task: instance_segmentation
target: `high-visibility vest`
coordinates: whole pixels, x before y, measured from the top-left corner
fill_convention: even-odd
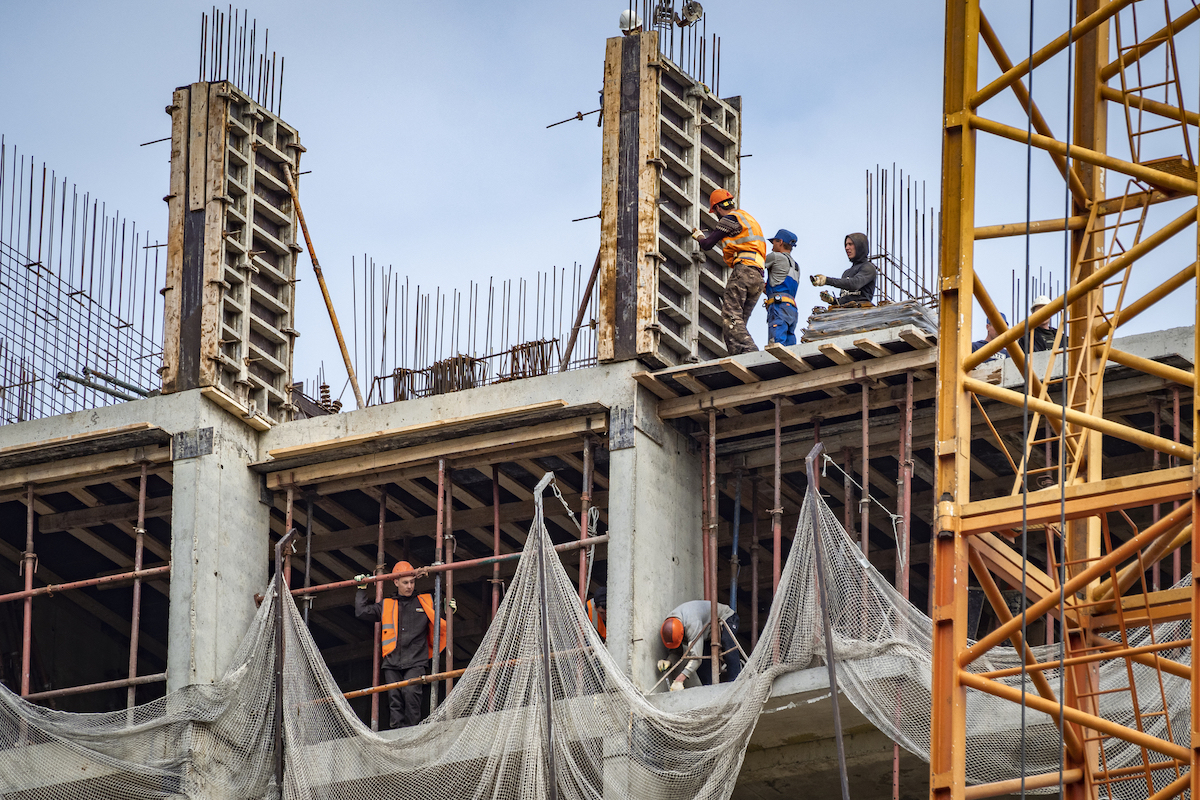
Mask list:
[[[398,629],[399,605],[397,600],[390,598],[385,598],[383,602],[382,621],[381,654],[384,658],[393,651],[397,645]],[[435,615],[432,596],[426,593],[417,596],[418,601],[429,620],[430,625],[427,631],[427,647],[429,658],[433,658],[433,627]],[[440,621],[441,634],[439,642],[439,653],[446,648],[446,638],[447,624],[445,620]]]
[[[739,221],[741,228],[738,233],[727,237],[723,240],[723,253],[726,264],[731,268],[740,262],[746,263],[760,270],[764,269],[767,243],[760,225],[750,214],[739,208],[729,212]]]
[[[605,622],[600,616],[594,600],[588,600],[586,605],[587,615],[590,620],[603,640],[606,640],[607,632]]]

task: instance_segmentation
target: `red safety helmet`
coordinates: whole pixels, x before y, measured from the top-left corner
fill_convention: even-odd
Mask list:
[[[727,190],[719,188],[713,191],[710,196],[710,213],[714,210],[719,203],[733,199],[733,195]]]
[[[684,628],[680,619],[676,617],[668,617],[664,621],[661,627],[660,632],[661,638],[664,645],[668,650],[673,650],[678,648],[683,644]]]

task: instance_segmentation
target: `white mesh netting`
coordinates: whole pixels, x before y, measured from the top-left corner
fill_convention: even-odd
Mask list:
[[[824,650],[816,591],[811,496],[806,501],[781,584],[757,647],[738,680],[714,693],[704,707],[680,714],[659,710],[623,675],[590,625],[542,523],[541,492],[550,476],[538,487],[536,518],[506,598],[466,672],[430,720],[386,738],[368,730],[344,701],[289,594],[282,603],[285,644],[283,709],[286,798],[549,798],[551,767],[560,799],[729,798],[750,737],[776,676],[808,665]],[[6,798],[277,798],[273,783],[274,593],[269,594],[226,679],[213,687],[191,687],[130,711],[85,716],[48,711],[0,691],[0,795]],[[867,564],[824,503],[818,501],[818,531],[826,552],[839,681],[846,696],[879,728],[912,752],[928,759],[932,623]],[[1102,715],[1135,728],[1130,674],[1147,732],[1188,744],[1189,683],[1155,671],[1122,663],[1100,668],[1101,688],[1122,690],[1099,696]],[[1021,774],[1020,707],[973,691],[969,695],[967,777],[973,782],[1004,780]],[[1024,761],[1027,775],[1059,767],[1058,728],[1045,716],[1028,710]],[[1110,739],[1103,748],[1109,770],[1141,763],[1141,750]],[[1014,652],[998,650],[973,668],[981,670],[1018,666]],[[1158,642],[1188,637],[1188,623],[1173,623],[1152,632]],[[1146,782],[1117,787],[1121,797],[1146,798]],[[1190,664],[1190,652],[1176,649],[1163,655]],[[1153,776],[1157,787],[1175,777],[1173,769]],[[1151,632],[1143,628],[1129,644],[1150,641]],[[547,715],[546,649],[552,701]],[[1057,688],[1057,672],[1046,675]]]

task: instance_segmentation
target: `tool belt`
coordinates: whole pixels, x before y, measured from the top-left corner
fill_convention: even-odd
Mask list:
[[[797,306],[795,299],[791,296],[784,294],[772,294],[766,301],[768,306],[779,303],[789,304],[793,306]]]
[[[740,257],[734,262],[734,266],[743,265],[749,266],[762,273],[764,272],[764,266],[760,265],[754,260],[752,255],[745,257]]]

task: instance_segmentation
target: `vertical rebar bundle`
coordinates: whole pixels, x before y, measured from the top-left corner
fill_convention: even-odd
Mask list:
[[[203,13],[200,34],[198,81],[229,81],[256,102],[276,114],[281,114],[285,59],[269,48],[269,29],[265,29],[259,52],[257,21],[249,18],[248,11],[235,9],[230,4],[225,12],[214,5],[209,13]]]
[[[160,386],[162,298],[158,291],[165,268],[165,246],[118,212],[108,212],[106,205],[28,156],[20,154],[0,137],[0,424],[52,416],[146,395]]]
[[[570,336],[580,305],[587,303],[567,369],[593,365],[597,359],[597,289],[584,298],[588,285],[586,267],[580,263],[539,272],[531,279],[511,279],[501,282],[469,283],[465,290],[414,285],[391,265],[383,267],[367,256],[352,258],[352,332],[348,337],[356,372],[368,387],[368,404],[392,402],[548,373],[558,369],[563,345]]]
[[[917,300],[934,307],[937,303],[938,293],[936,283],[938,232],[940,228],[940,212],[927,204],[925,183],[916,181],[893,164],[891,170],[877,166],[873,172],[866,171],[866,234],[873,252],[871,258],[880,273],[877,302],[895,302],[905,300]]]

